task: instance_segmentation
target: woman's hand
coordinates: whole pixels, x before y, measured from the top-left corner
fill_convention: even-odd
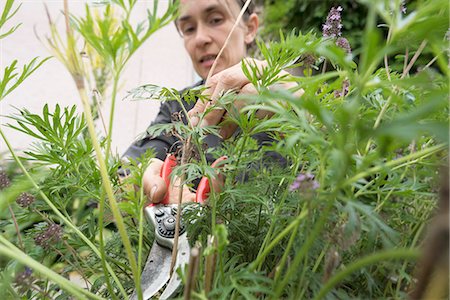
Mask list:
[[[257,91],[244,74],[242,70],[242,62],[212,76],[205,84],[208,88],[202,94],[211,100],[207,102],[198,100],[193,108],[188,112],[192,125],[196,126],[199,121],[198,115],[202,113],[217,102],[217,101],[225,91],[235,91],[238,99],[240,95],[256,95]],[[225,110],[216,108],[212,110],[205,115],[202,120],[201,126],[207,126],[216,125],[226,118],[226,114]],[[237,125],[231,122],[226,122],[220,130],[220,135],[225,139],[231,137],[237,128]],[[268,64],[264,61],[251,59],[250,63],[261,69]],[[245,107],[246,101],[242,100],[235,100],[234,105],[237,111],[241,111],[242,108]],[[288,89],[297,86],[292,82],[285,82],[281,84],[277,84],[277,88],[281,88]],[[272,113],[265,111],[258,111],[257,118],[271,117]],[[289,74],[282,70],[279,75],[280,77]],[[295,93],[299,96],[303,95],[303,90],[300,90]]]
[[[144,173],[143,180],[143,184],[144,192],[147,197],[151,202],[156,203],[161,202],[164,198],[167,192],[169,192],[169,203],[175,204],[178,203],[179,192],[180,188],[180,178],[175,178],[174,182],[173,182],[168,189],[164,180],[160,175],[161,169],[163,165],[163,161],[154,157],[150,162],[147,168]],[[184,184],[182,195],[182,201],[183,203],[195,201],[195,193],[191,192],[188,187]]]

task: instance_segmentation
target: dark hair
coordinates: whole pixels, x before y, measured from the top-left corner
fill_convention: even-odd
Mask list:
[[[247,19],[251,14],[255,12],[255,5],[254,1],[251,1],[246,10],[244,13],[243,17]],[[241,8],[245,5],[246,1],[247,0],[236,0],[240,6]]]

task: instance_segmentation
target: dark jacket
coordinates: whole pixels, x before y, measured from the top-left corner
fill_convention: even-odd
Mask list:
[[[143,138],[134,142],[124,153],[123,157],[136,159],[142,155],[151,147],[155,152],[155,157],[161,160],[164,160],[169,152],[177,142],[179,142],[178,138],[172,135],[164,135],[152,136],[147,133]],[[160,109],[155,120],[150,125],[150,127],[156,124],[163,124],[172,123],[172,117],[174,113],[182,113],[182,107],[178,101],[166,101],[161,104]],[[188,103],[183,100],[183,104],[187,111],[193,108],[194,103]],[[194,85],[179,92],[181,94],[188,89],[201,85],[204,81],[200,81]],[[217,146],[220,142],[218,137],[215,144],[210,146]],[[183,121],[186,125],[186,118],[183,118]]]

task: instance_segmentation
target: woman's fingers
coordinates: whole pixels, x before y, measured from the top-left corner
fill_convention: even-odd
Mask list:
[[[166,195],[167,192],[169,192],[169,203],[178,203],[179,192],[180,186],[180,181],[177,177],[168,189],[164,180],[160,175],[163,164],[161,160],[154,158],[150,162],[144,174],[143,178],[144,192],[148,199],[149,200],[154,203],[158,203],[162,201]],[[184,186],[182,195],[184,195],[182,199],[183,203],[187,202],[191,202],[195,201],[195,194],[190,191],[188,187]]]
[[[164,180],[160,175],[161,169],[163,165],[163,161],[155,158],[150,161],[150,162],[144,173],[143,179],[144,191],[145,194],[150,201],[157,204],[163,200],[167,192],[169,193],[169,204],[177,204],[179,200],[179,194],[181,186],[179,177],[175,178],[168,189]],[[195,202],[196,198],[196,194],[191,191],[185,184],[182,191],[182,203]],[[217,177],[212,180],[213,189],[219,191],[224,183],[224,177],[220,172]]]
[[[152,158],[147,168],[144,173],[143,178],[143,184],[144,192],[147,197],[150,201],[154,203],[158,203],[162,201],[167,191],[167,187],[164,180],[160,176],[161,169],[163,165],[163,161],[159,160],[160,159]]]
[[[169,195],[169,203],[173,204],[177,204],[179,200],[179,194],[181,186],[180,183],[180,177],[176,177],[170,188]],[[188,187],[185,185],[183,186],[182,195],[182,203],[195,202],[195,193],[191,192]]]
[[[239,63],[212,76],[205,84],[207,88],[202,94],[204,97],[196,102],[195,106],[187,113],[193,126],[196,126],[199,122],[199,115],[205,112],[211,105],[215,104],[220,97],[227,91],[234,91],[239,92],[249,81],[242,71],[242,65]],[[224,109],[214,109],[204,116],[202,126],[217,125],[221,120],[224,113]],[[263,65],[266,63],[256,60],[251,60],[251,64]],[[210,101],[203,101],[204,98],[208,99]]]

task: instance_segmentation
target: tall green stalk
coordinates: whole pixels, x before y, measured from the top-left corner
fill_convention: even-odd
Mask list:
[[[138,235],[138,261],[137,259],[138,268],[139,272],[138,273],[137,281],[139,281],[139,288],[141,289],[140,285],[141,279],[141,274],[140,270],[142,270],[142,260],[143,262],[142,253],[143,244],[144,226],[144,220],[145,222],[144,213],[145,197],[143,187],[143,182],[141,182],[141,186],[139,190],[139,207],[140,209],[139,214]],[[142,296],[142,291],[137,294],[139,300],[142,300],[143,294]]]
[[[252,264],[250,269],[254,270],[259,268],[259,267],[263,262],[265,258],[277,244],[279,244],[282,239],[286,236],[292,231],[296,230],[298,225],[301,220],[305,218],[308,214],[309,213],[305,210],[300,213],[286,228],[273,239],[267,247],[265,247],[263,252],[259,255],[257,257]]]
[[[101,255],[101,259],[100,259],[103,270],[106,274],[106,255],[104,239],[103,232],[104,226],[104,222],[105,200],[105,189],[102,189],[101,192],[99,200],[99,207],[98,205],[99,211],[98,219],[99,237],[99,250]],[[105,275],[105,279],[108,291],[113,299],[117,299],[115,294],[109,278]]]
[[[321,212],[320,216],[318,220],[315,224],[313,230],[309,233],[307,238],[305,242],[296,254],[294,259],[287,270],[283,281],[276,287],[274,299],[278,299],[282,294],[284,289],[287,285],[293,276],[296,271],[298,270],[298,266],[301,261],[306,255],[313,244],[316,240],[323,229],[326,223],[332,207],[335,200],[335,195],[330,195],[329,199],[325,205],[325,208]]]
[[[95,128],[86,91],[84,87],[84,81],[75,79],[86,117],[86,121],[88,126],[88,130],[95,150],[104,188],[110,204],[111,210],[116,221],[116,225],[122,240],[131,268],[137,289],[137,293],[141,293],[140,286],[140,282],[136,280],[139,278],[136,260],[133,253],[130,240],[126,231],[123,219],[118,207],[112,188],[112,184],[110,180],[105,161],[102,154],[101,148],[96,135]]]
[[[264,239],[257,256],[257,260],[260,255],[262,255],[266,248],[268,243],[272,236],[273,231],[275,227],[276,223],[272,220],[272,221],[269,226],[269,228]],[[274,218],[277,217],[281,210],[286,199],[288,194],[288,190],[286,188],[280,198],[280,201],[275,210],[272,217]],[[300,161],[296,159],[294,166],[292,170],[292,174],[295,175],[298,171],[300,167]],[[263,261],[260,261],[257,265],[255,265],[257,271],[261,268],[262,264]]]
[[[116,104],[117,90],[120,73],[116,73],[114,76],[113,81],[113,88],[111,98],[111,102],[109,119],[108,130],[106,138],[106,144],[105,161],[108,162],[111,148],[112,136],[113,127],[115,110]]]

